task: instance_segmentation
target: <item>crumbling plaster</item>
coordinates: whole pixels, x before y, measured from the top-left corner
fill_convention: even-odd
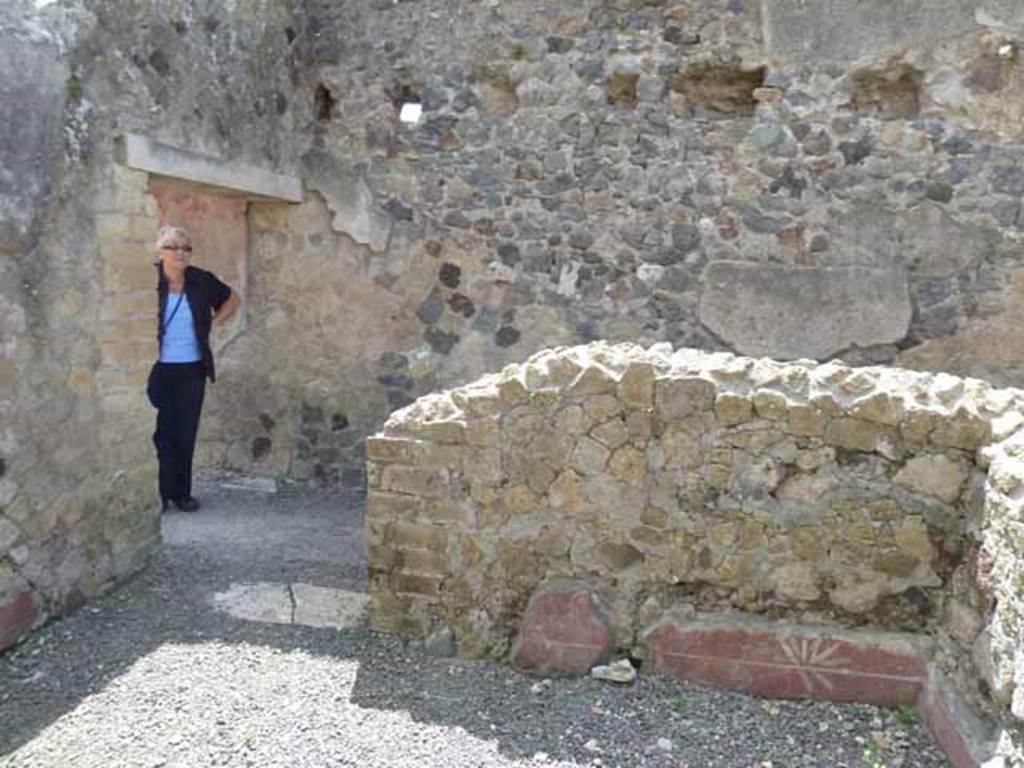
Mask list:
[[[303,204],[253,203],[249,210],[246,329],[221,355],[221,381],[211,389],[202,438],[203,463],[326,483],[362,484],[363,441],[396,409],[431,391],[479,376],[546,347],[605,338],[792,357],[811,355],[976,374],[1010,386],[1024,375],[1016,337],[1024,174],[1020,152],[1024,74],[1020,62],[1021,12],[1009,1],[945,2],[925,19],[912,3],[679,2],[327,2],[258,2],[212,6],[175,0],[66,0],[42,8],[17,0],[0,9],[0,314],[0,402],[5,426],[0,438],[0,606],[31,604],[18,633],[136,567],[151,548],[149,422],[139,378],[153,355],[151,266],[145,251],[159,217],[145,174],[118,165],[114,143],[128,132],[304,181]],[[416,126],[399,122],[399,106],[414,99],[424,110]],[[112,516],[111,498],[126,506]]]

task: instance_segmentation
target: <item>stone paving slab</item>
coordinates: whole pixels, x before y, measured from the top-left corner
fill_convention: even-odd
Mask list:
[[[214,594],[210,599],[214,607],[242,620],[283,624],[294,624],[315,627],[341,629],[364,625],[368,597],[365,593],[301,583],[284,584],[272,583],[243,584],[237,583],[232,585],[225,591]]]
[[[314,627],[321,627],[341,629],[361,626],[365,621],[367,607],[369,599],[366,594],[299,583],[291,584],[292,597],[294,605],[293,623]]]
[[[277,484],[274,478],[234,476],[229,476],[220,481],[220,486],[225,489],[230,490],[255,491],[272,494],[277,492]]]
[[[210,599],[214,607],[242,620],[282,624],[292,624],[294,609],[288,586],[283,584],[256,583],[258,584],[233,584],[225,591],[214,594]]]

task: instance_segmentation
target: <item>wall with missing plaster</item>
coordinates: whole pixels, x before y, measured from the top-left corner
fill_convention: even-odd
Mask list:
[[[45,85],[26,96],[14,76],[0,80],[9,104],[29,105],[0,123],[0,148],[13,180],[0,177],[0,252],[0,349],[0,381],[13,437],[0,436],[0,520],[26,498],[38,531],[6,526],[0,540],[3,602],[16,598],[11,551],[40,551],[64,514],[40,488],[48,477],[130,477],[131,493],[108,486],[120,498],[147,495],[148,419],[137,376],[154,354],[147,317],[149,267],[123,266],[142,249],[159,210],[115,159],[114,139],[129,131],[304,180],[303,204],[253,203],[248,214],[246,329],[224,349],[203,422],[202,463],[326,483],[362,484],[363,441],[395,410],[429,391],[474,378],[551,345],[606,339],[673,344],[787,358],[811,356],[972,374],[1010,385],[1024,380],[1021,320],[1023,208],[1021,16],[1014,2],[945,0],[924,20],[916,3],[658,2],[317,2],[252,2],[213,10],[198,3],[67,0],[38,11],[20,0],[0,12],[13,57],[0,65]],[[125,465],[88,441],[104,396],[122,437]],[[132,322],[121,326],[98,273],[135,287]],[[127,218],[107,220],[121,255],[106,255],[98,242],[99,216],[138,203]],[[111,323],[106,339],[88,330],[89,311]],[[75,449],[51,444],[61,434],[82,436]],[[421,104],[420,120],[402,122],[401,108]],[[65,601],[44,597],[42,617]],[[86,504],[69,498],[73,518]]]
[[[159,223],[220,219],[220,226],[197,227],[197,237],[219,250],[217,267],[231,279],[243,277],[238,236],[246,232],[238,206],[223,198],[202,203],[158,183],[155,195],[147,172],[124,165],[116,146],[126,132],[137,131],[186,147],[272,169],[288,155],[281,137],[290,135],[288,37],[292,22],[287,3],[248,3],[232,12],[206,12],[177,2],[53,3],[37,10],[33,2],[0,2],[0,309],[0,649],[14,643],[49,618],[76,607],[142,567],[159,545],[159,514],[152,435],[154,413],[145,398],[145,378],[156,355],[154,241]]]
[[[360,483],[360,441],[390,410],[438,386],[466,380],[553,344],[605,339],[675,344],[790,359],[807,357],[950,371],[1010,385],[1024,381],[1024,352],[1019,335],[1021,215],[1021,18],[1012,3],[947,1],[923,16],[916,3],[794,3],[778,2],[560,4],[521,0],[456,6],[442,2],[312,6],[297,39],[307,54],[300,71],[309,135],[293,136],[299,171],[311,193],[307,213],[259,225],[264,275],[250,301],[275,329],[264,354],[233,357],[233,381],[254,394],[231,402],[214,395],[218,432],[209,445],[209,460],[255,471]],[[418,122],[402,122],[399,113],[407,102],[423,106]]]

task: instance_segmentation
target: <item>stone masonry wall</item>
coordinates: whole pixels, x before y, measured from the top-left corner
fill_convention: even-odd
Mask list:
[[[546,581],[575,580],[592,585],[606,608],[617,648],[628,650],[662,617],[746,613],[807,623],[915,632],[935,637],[938,663],[982,711],[1020,719],[1022,580],[1020,477],[1024,394],[942,374],[802,362],[788,364],[680,349],[599,344],[551,350],[460,388],[427,396],[390,416],[382,434],[367,441],[369,488],[367,527],[372,622],[378,628],[421,637],[447,628],[464,654],[506,657],[530,595]]]
[[[145,175],[112,170],[98,183],[81,161],[87,149],[74,129],[81,104],[61,55],[61,39],[15,21],[8,9],[0,14],[0,69],[13,75],[3,79],[1,145],[4,155],[47,164],[54,176],[37,186],[0,185],[0,292],[0,568],[0,649],[16,640],[47,617],[72,607],[140,566],[158,541],[157,513],[152,502],[152,461],[138,449],[148,441],[148,430],[141,425],[139,343],[151,346],[152,288],[142,296],[132,289],[141,250],[155,236],[155,219],[145,200]],[[137,318],[144,302],[149,323],[144,334]],[[95,195],[69,195],[74,188],[95,190]]]
[[[913,2],[806,3],[742,0],[679,3],[579,0],[361,2],[249,3],[218,9],[199,3],[71,0],[49,6],[36,27],[68,29],[57,69],[39,77],[73,96],[57,121],[76,147],[75,163],[97,171],[111,162],[109,142],[126,129],[224,157],[303,176],[311,193],[300,213],[255,205],[245,320],[260,322],[224,351],[223,386],[211,388],[200,454],[205,464],[331,483],[362,484],[363,441],[396,408],[434,389],[469,380],[546,347],[601,338],[677,344],[783,358],[808,357],[951,371],[1010,385],[1020,383],[1020,134],[1024,71],[1020,63],[1021,13],[1010,0],[951,0],[924,12]],[[55,180],[18,160],[20,211]],[[400,107],[413,101],[424,109],[416,125],[399,121]],[[79,231],[93,215],[87,194],[69,231]]]
[[[288,46],[286,3],[247,3],[230,18],[224,9],[202,11],[179,2],[68,2],[36,10],[34,2],[0,2],[0,635],[1,650],[50,617],[74,607],[140,567],[160,541],[155,459],[152,447],[153,413],[144,396],[145,376],[155,356],[155,280],[152,249],[160,214],[146,175],[118,165],[114,142],[123,131],[135,130],[227,155],[242,155],[267,165],[285,154],[275,143],[279,127],[290,120],[284,91],[288,66],[279,53]],[[268,113],[259,121],[249,118],[262,110]]]
[[[400,337],[389,338],[389,318],[404,311],[399,297],[383,295],[364,266],[364,254],[330,231],[330,215],[320,199],[297,205],[254,203],[250,206],[246,322],[246,330],[218,355],[218,384],[210,389],[203,429],[203,457],[208,464],[327,484],[363,485],[362,438],[379,427],[383,415],[411,400],[401,386],[392,389],[403,398],[395,401],[377,379],[384,371],[374,369],[379,350],[402,345]]]
[[[790,359],[804,357],[947,371],[1013,386],[1024,382],[1020,339],[1023,82],[1021,12],[1010,0],[955,0],[926,6],[906,0],[846,3],[731,0],[700,2],[501,0],[337,3],[317,0],[295,29],[296,89],[306,120],[292,147],[298,170],[313,193],[307,212],[271,226],[253,268],[250,308],[277,323],[272,357],[239,354],[231,364],[242,399],[212,395],[210,412],[219,422],[216,460],[245,470],[359,483],[363,440],[396,407],[437,388],[467,381],[546,347],[598,339],[658,342]],[[416,125],[398,119],[403,103],[420,103],[423,117]],[[274,381],[269,411],[264,387],[244,383]]]
[[[59,493],[79,515],[89,494],[72,494],[82,478],[132,478],[125,499],[144,494],[149,449],[126,456],[148,419],[135,382],[154,351],[145,340],[145,269],[128,260],[151,226],[152,204],[135,197],[133,213],[109,208],[121,189],[142,184],[117,170],[114,142],[126,130],[231,160],[305,177],[309,201],[292,211],[261,202],[250,209],[246,330],[224,350],[201,436],[203,464],[333,483],[362,484],[363,441],[395,410],[430,391],[474,378],[546,347],[601,338],[673,343],[752,354],[882,363],[984,376],[1000,384],[1020,383],[1020,312],[1022,16],[1013,0],[949,0],[924,11],[911,0],[834,3],[551,0],[358,2],[267,0],[229,4],[174,0],[59,0],[40,10],[30,0],[11,0],[0,7],[0,153],[5,174],[0,179],[0,398],[6,411],[0,453],[1,550],[43,540],[61,548],[50,508]],[[1,600],[25,593],[24,569],[0,556]],[[38,531],[29,536],[5,514],[17,494],[29,499]],[[415,125],[398,120],[403,103],[420,103],[424,117]],[[114,238],[106,245],[98,222],[108,214]]]

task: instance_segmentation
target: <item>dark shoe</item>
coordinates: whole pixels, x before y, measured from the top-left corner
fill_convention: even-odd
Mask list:
[[[192,512],[197,511],[200,507],[200,502],[195,498],[190,496],[175,502],[179,509],[184,512]]]

